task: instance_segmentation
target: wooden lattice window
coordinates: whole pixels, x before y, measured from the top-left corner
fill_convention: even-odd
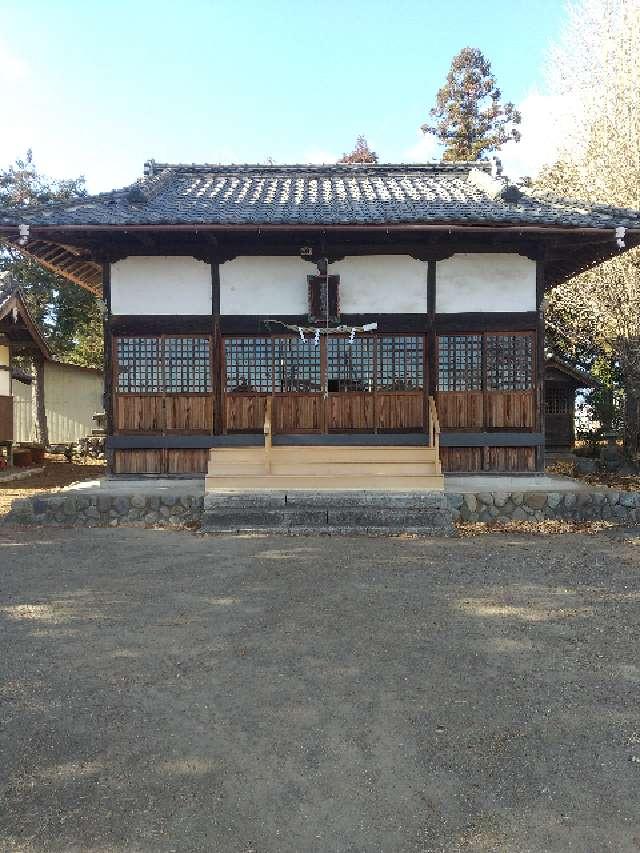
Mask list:
[[[469,391],[482,389],[482,335],[448,335],[439,337],[438,342],[438,390],[443,391]]]
[[[547,385],[545,389],[545,414],[568,414],[573,413],[575,406],[575,395],[573,391],[568,392],[564,389]]]
[[[161,339],[157,337],[124,337],[116,339],[117,374],[115,383],[117,392],[126,393],[161,393],[163,389],[163,376],[161,354]]]
[[[327,276],[308,276],[308,293],[309,321],[313,323],[321,323],[339,320],[340,311],[339,304],[339,276],[335,275]]]
[[[275,392],[317,392],[321,390],[321,367],[320,346],[294,337],[275,338]]]
[[[486,336],[487,391],[509,391],[530,390],[533,385],[533,339],[531,334],[508,335],[504,334]]]
[[[231,337],[224,340],[225,355],[225,388],[227,392],[248,392],[271,393],[273,389],[273,343],[271,337]]]
[[[210,355],[210,342],[208,337],[166,337],[163,342],[164,346],[164,364],[165,392],[170,393],[210,393],[212,389]]]
[[[351,344],[348,338],[336,337],[329,337],[327,341],[327,378],[329,391],[352,392],[372,392],[374,383],[374,338],[356,337]]]
[[[377,386],[378,390],[395,391],[406,391],[422,389],[424,384],[424,342],[422,336],[382,336],[377,339]]]
[[[211,370],[210,339],[206,337],[182,336],[150,337],[120,337],[116,339],[116,354],[117,364],[116,391],[122,393],[210,393],[212,389]]]

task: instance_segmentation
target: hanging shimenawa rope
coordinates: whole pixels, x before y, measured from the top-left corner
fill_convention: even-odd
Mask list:
[[[328,327],[328,325],[324,327],[310,326],[311,327],[290,324],[274,319],[270,319],[264,321],[267,326],[271,324],[276,324],[296,333],[302,337],[308,335],[313,336],[313,341],[321,335],[339,334],[363,332],[369,332],[377,329],[377,322],[368,323],[360,326],[341,325]]]

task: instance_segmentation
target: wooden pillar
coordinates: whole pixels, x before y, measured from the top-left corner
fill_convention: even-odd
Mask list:
[[[213,422],[214,426],[213,431],[216,435],[222,434],[224,429],[223,396],[222,392],[223,384],[223,344],[220,331],[220,265],[217,258],[212,258],[210,262],[211,270],[212,300],[212,382],[214,413]]]
[[[543,251],[536,260],[536,297],[537,319],[535,355],[536,410],[535,417],[535,431],[539,434],[544,432],[545,425],[544,410],[544,361],[545,333],[544,310],[545,288],[545,256]],[[536,470],[544,473],[545,443],[536,445]]]
[[[427,321],[426,325],[427,343],[427,365],[428,369],[427,384],[427,394],[435,397],[437,389],[437,348],[435,324],[436,304],[436,282],[437,264],[436,260],[429,260],[427,274]]]
[[[35,390],[36,418],[38,442],[46,448],[49,444],[48,426],[45,405],[45,369],[44,358],[39,351],[34,357],[35,383],[36,387]]]
[[[111,266],[110,262],[104,262],[102,266],[103,300],[104,304],[103,315],[103,333],[104,337],[103,352],[103,369],[104,383],[103,402],[105,414],[105,430],[107,438],[113,434],[113,373],[114,369],[113,360],[112,328],[111,317]],[[107,468],[107,473],[113,473],[113,451],[107,448],[105,453]]]

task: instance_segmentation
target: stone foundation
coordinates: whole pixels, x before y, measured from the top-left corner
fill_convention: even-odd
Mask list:
[[[185,496],[133,494],[129,496],[105,495],[82,495],[70,493],[56,493],[15,500],[9,513],[5,518],[6,524],[51,525],[65,525],[95,527],[99,526],[168,527],[174,528],[199,526],[202,517],[203,496]]]
[[[606,489],[601,491],[547,492],[542,491],[461,493],[425,492],[406,493],[356,490],[335,492],[294,491],[290,492],[272,491],[245,493],[221,492],[200,496],[179,496],[134,493],[128,496],[56,493],[15,500],[4,524],[102,527],[110,526],[187,528],[219,533],[258,532],[347,534],[351,533],[452,535],[454,521],[474,522],[543,521],[549,519],[586,521],[603,520],[625,525],[640,524],[640,492],[624,492]]]
[[[601,491],[551,492],[538,491],[524,492],[486,492],[471,494],[446,494],[454,519],[469,522],[514,521],[575,520],[579,521],[608,520],[626,524],[640,523],[640,492],[628,492],[606,489]]]

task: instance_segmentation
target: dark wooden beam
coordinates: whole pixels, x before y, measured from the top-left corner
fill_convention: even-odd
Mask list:
[[[481,432],[467,432],[446,430],[440,433],[440,445],[446,447],[541,447],[544,451],[544,432],[509,432],[503,431]]]
[[[227,446],[264,446],[264,438],[261,432],[222,435],[218,436],[177,434],[171,435],[114,435],[107,438],[108,449],[203,449]],[[346,433],[274,435],[273,444],[348,446],[353,445],[386,446],[426,444],[426,434],[422,433]],[[440,445],[448,447],[536,447],[544,444],[544,435],[540,433],[515,433],[511,432],[477,433],[442,432]]]
[[[543,252],[536,262],[536,292],[537,320],[535,354],[536,362],[535,366],[536,390],[536,408],[535,417],[536,431],[544,433],[544,383],[545,361],[544,347],[545,343],[544,303],[545,295],[545,258]],[[544,472],[544,445],[536,447],[536,469]]]
[[[157,334],[193,334],[211,335],[212,318],[208,315],[113,315],[110,320],[111,332],[116,335]]]
[[[45,404],[45,362],[42,355],[39,351],[33,358],[35,377],[36,411],[37,431],[40,444],[44,447],[49,446],[49,435]]]
[[[545,224],[527,225],[492,223],[475,223],[452,221],[435,223],[382,223],[378,224],[322,223],[305,224],[293,223],[282,224],[278,223],[202,223],[141,224],[129,223],[122,225],[96,224],[32,225],[30,230],[34,238],[60,232],[69,233],[76,231],[109,233],[118,231],[159,233],[166,232],[202,233],[207,232],[248,232],[256,235],[273,232],[294,232],[314,234],[327,234],[337,232],[368,233],[390,233],[403,232],[461,234],[475,234],[554,235],[613,235],[615,240],[615,226],[596,228],[577,226],[560,226]],[[0,226],[0,233],[15,232],[15,226]],[[626,235],[640,234],[640,228],[627,228]]]
[[[223,371],[224,367],[223,358],[223,342],[221,336],[220,313],[221,300],[220,283],[220,269],[219,264],[217,260],[211,262],[212,302],[212,354],[211,362],[214,415],[213,422],[215,434],[221,434],[224,428],[223,405]]]
[[[103,313],[103,379],[104,383],[103,400],[105,415],[105,429],[108,436],[113,434],[113,375],[115,367],[113,360],[113,336],[111,310],[111,264],[106,262],[102,266],[102,299],[104,304]],[[113,469],[113,454],[106,452],[107,469],[110,474]]]
[[[538,316],[536,311],[529,312],[497,312],[475,313],[436,314],[434,323],[436,334],[446,334],[503,331],[529,331],[536,330],[538,326]]]
[[[428,395],[434,396],[437,390],[437,339],[435,327],[437,292],[437,264],[436,260],[429,260],[427,274],[427,319],[426,325],[427,345],[427,391]]]

